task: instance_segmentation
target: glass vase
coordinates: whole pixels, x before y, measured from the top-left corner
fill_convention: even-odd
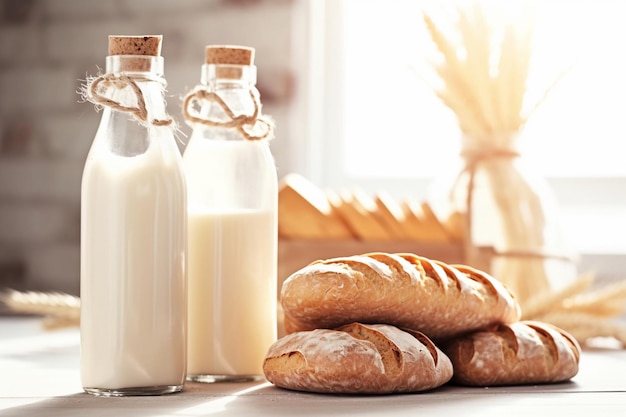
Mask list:
[[[515,295],[522,305],[534,296],[566,285],[576,277],[576,270],[571,251],[564,238],[555,198],[546,180],[527,163],[518,146],[524,132],[506,132],[478,135],[463,135],[461,142],[461,151],[455,167],[448,170],[433,183],[429,199],[439,217],[454,230],[454,234],[463,241],[465,263],[488,272],[507,286]]]

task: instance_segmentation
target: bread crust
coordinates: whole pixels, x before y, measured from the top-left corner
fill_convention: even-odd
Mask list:
[[[454,371],[450,359],[422,333],[411,330],[402,330],[390,325],[366,325],[358,323],[352,323],[337,329],[318,329],[292,333],[276,341],[269,349],[263,365],[266,378],[275,385],[287,389],[311,392],[345,394],[384,394],[414,392],[428,390],[438,387],[449,381]]]
[[[549,324],[535,321],[524,321],[507,325],[502,324],[491,328],[471,333],[450,342],[442,347],[452,361],[454,368],[453,382],[460,384],[474,386],[518,385],[560,382],[568,380],[577,375],[581,349],[576,340],[565,331]]]
[[[296,272],[286,279],[281,289],[281,302],[284,312],[284,329],[286,333],[319,328],[334,328],[351,322],[372,323],[384,323],[403,328],[417,329],[437,342],[473,330],[499,323],[511,323],[520,320],[520,308],[513,296],[502,284],[485,273],[467,266],[446,264],[411,254],[370,253],[365,255],[336,258],[315,262]]]

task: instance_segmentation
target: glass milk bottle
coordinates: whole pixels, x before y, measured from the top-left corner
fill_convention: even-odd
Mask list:
[[[154,395],[176,392],[182,390],[186,373],[186,189],[181,157],[173,135],[173,123],[166,113],[164,96],[163,59],[160,55],[162,36],[129,37],[112,35],[109,39],[109,55],[106,59],[106,73],[89,81],[84,93],[85,98],[103,108],[102,118],[86,161],[82,181],[81,214],[81,377],[84,390],[92,394],[105,396]]]
[[[205,63],[202,67],[201,84],[186,96],[183,107],[186,120],[194,129],[183,155],[183,162],[188,185],[189,285],[188,380],[207,382],[255,379],[262,376],[262,364],[267,350],[276,338],[277,224],[277,174],[268,141],[272,135],[272,123],[262,116],[258,92],[255,87],[257,69],[253,64],[254,49],[226,46],[207,46]]]

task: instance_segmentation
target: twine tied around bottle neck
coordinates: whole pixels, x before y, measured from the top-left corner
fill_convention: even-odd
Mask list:
[[[500,160],[512,160],[519,157],[520,153],[513,147],[507,147],[495,148],[476,150],[465,149],[460,153],[465,162],[464,167],[460,173],[459,178],[465,173],[468,173],[468,178],[465,207],[466,207],[466,215],[464,219],[463,229],[465,258],[467,263],[472,263],[483,264],[484,260],[480,259],[482,254],[487,254],[491,257],[554,259],[565,261],[573,262],[573,259],[569,256],[553,253],[549,253],[542,250],[499,250],[495,248],[489,248],[485,253],[485,248],[480,248],[474,243],[472,226],[473,218],[473,205],[476,174],[479,164],[489,161]]]
[[[464,219],[464,244],[466,260],[473,262],[478,255],[476,252],[478,248],[474,245],[472,224],[473,220],[473,205],[476,171],[479,164],[486,161],[497,159],[511,159],[519,157],[519,153],[511,149],[503,148],[493,148],[488,150],[474,151],[465,150],[460,153],[465,163],[464,169],[460,173],[466,172],[468,175],[465,209],[466,207],[466,215]]]
[[[173,124],[173,119],[169,118],[165,119],[156,119],[148,120],[148,113],[143,93],[137,83],[144,81],[155,81],[154,79],[143,76],[133,76],[109,74],[105,74],[95,78],[88,84],[86,92],[88,100],[99,105],[109,107],[122,112],[126,112],[132,114],[142,125],[169,126]],[[102,84],[105,88],[114,87],[120,90],[128,86],[135,96],[137,101],[137,106],[126,106],[112,99],[106,97],[99,93],[99,88]]]
[[[260,104],[258,96],[251,90],[249,94],[254,106],[254,111],[251,115],[241,114],[237,115],[225,101],[215,92],[207,90],[203,88],[198,88],[187,95],[184,100],[183,105],[183,114],[187,122],[195,124],[199,124],[210,127],[234,128],[248,140],[255,140],[270,139],[273,131],[274,124],[270,119],[264,116],[260,115]],[[224,112],[228,119],[226,120],[216,120],[205,117],[199,115],[191,109],[194,104],[199,104],[203,101],[217,103]],[[254,131],[259,131],[259,134],[255,134]]]

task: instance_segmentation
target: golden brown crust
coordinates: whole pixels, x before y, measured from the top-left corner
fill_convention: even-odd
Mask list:
[[[358,323],[353,323],[334,330],[324,329],[293,333],[281,338],[270,347],[263,366],[266,378],[279,387],[301,391],[350,394],[381,394],[422,391],[436,388],[450,380],[453,370],[450,360],[422,333],[410,330],[402,330],[390,325],[365,325]]]
[[[449,342],[443,349],[454,364],[454,374],[453,381],[460,384],[474,386],[517,385],[559,382],[568,380],[577,374],[580,355],[580,347],[574,338],[563,330],[549,324],[533,321],[524,321],[507,325],[503,324],[469,334]]]
[[[365,255],[331,259],[314,262],[291,275],[283,284],[281,291],[281,302],[285,316],[284,324],[286,333],[319,328],[332,328],[353,322],[390,324],[399,327],[417,329],[436,341],[495,324],[516,322],[520,317],[520,307],[511,294],[495,279],[482,272],[466,266],[452,266],[411,254],[370,253]]]

